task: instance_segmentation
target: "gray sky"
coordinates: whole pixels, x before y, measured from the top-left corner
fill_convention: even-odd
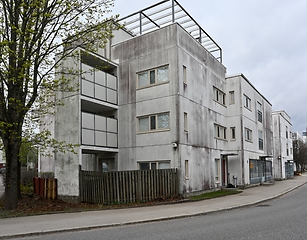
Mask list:
[[[285,110],[292,119],[293,132],[297,131],[301,133],[306,130],[307,122],[307,43],[307,0],[301,0],[181,0],[177,0],[187,11],[217,43],[223,49],[223,64],[227,67],[227,75],[242,73],[247,77],[258,90],[272,105],[272,110]],[[115,6],[112,14],[118,14],[123,17],[159,2],[159,0],[115,0]]]

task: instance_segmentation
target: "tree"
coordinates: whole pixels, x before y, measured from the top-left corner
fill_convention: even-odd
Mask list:
[[[118,27],[114,22],[117,17],[112,17],[108,20],[101,21],[113,4],[113,0],[1,0],[0,9],[0,93],[0,133],[4,148],[7,163],[6,168],[5,209],[9,210],[17,208],[19,191],[20,163],[19,159],[22,137],[31,138],[24,135],[26,116],[34,106],[41,108],[40,99],[47,99],[56,90],[66,89],[68,79],[54,80],[54,73],[57,63],[72,54],[77,47],[82,47],[89,50],[99,47],[103,48],[106,42],[111,36],[113,29]],[[40,139],[46,138],[40,134]]]
[[[297,169],[299,169],[302,171],[304,167],[307,162],[307,143],[306,143],[301,140],[293,140],[293,157],[294,161],[296,164]]]

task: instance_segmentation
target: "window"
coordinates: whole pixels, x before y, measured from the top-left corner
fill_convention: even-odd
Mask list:
[[[215,179],[216,183],[219,183],[220,181],[220,159],[215,159]]]
[[[288,126],[286,126],[286,137],[288,140]]]
[[[189,179],[189,161],[187,160],[185,160],[185,179]]]
[[[215,138],[226,140],[226,127],[225,127],[215,124]]]
[[[247,128],[245,128],[245,140],[248,141],[252,141],[252,130],[251,130]]]
[[[186,112],[184,112],[184,131],[188,131],[188,117]]]
[[[231,140],[235,140],[235,127],[231,127],[230,130],[230,136]]]
[[[258,133],[259,146],[259,150],[263,150],[263,132],[259,130]]]
[[[152,162],[139,162],[139,169],[142,170],[151,170],[162,169],[166,169],[170,168],[170,162],[168,161],[159,161],[155,162],[156,161]]]
[[[244,96],[244,106],[250,110],[251,110],[251,99],[245,95]]]
[[[229,94],[229,104],[234,104],[235,102],[235,98],[234,91],[230,91]]]
[[[162,130],[169,129],[169,113],[164,113],[160,114],[152,115],[144,117],[139,117],[138,120],[139,126],[138,127],[139,132],[153,131],[158,130]]]
[[[288,157],[289,155],[289,147],[287,142],[286,147],[286,153]]]
[[[186,66],[183,66],[183,81],[184,85],[187,85],[187,77]]]
[[[224,93],[220,90],[214,87],[213,86],[214,94],[214,100],[219,103],[223,105],[225,105],[225,93]]]
[[[257,107],[258,117],[258,121],[262,123],[262,104],[258,102],[257,103]]]
[[[138,87],[144,87],[156,84],[164,83],[169,81],[168,74],[168,66],[165,66],[155,69],[138,73]]]

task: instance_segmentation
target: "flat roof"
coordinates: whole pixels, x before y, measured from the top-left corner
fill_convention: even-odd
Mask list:
[[[119,23],[125,26],[123,28],[133,36],[138,36],[158,29],[176,22],[179,24],[194,38],[208,51],[218,60],[222,63],[222,49],[203,29],[187,12],[176,0],[165,0],[139,11],[120,19]]]

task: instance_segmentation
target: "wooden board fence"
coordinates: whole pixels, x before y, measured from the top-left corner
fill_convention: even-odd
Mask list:
[[[118,203],[141,202],[170,198],[178,196],[178,182],[177,169],[161,169],[157,170],[142,170],[128,171],[106,172],[80,171],[80,196],[82,202],[95,203],[101,203],[105,204]]]

